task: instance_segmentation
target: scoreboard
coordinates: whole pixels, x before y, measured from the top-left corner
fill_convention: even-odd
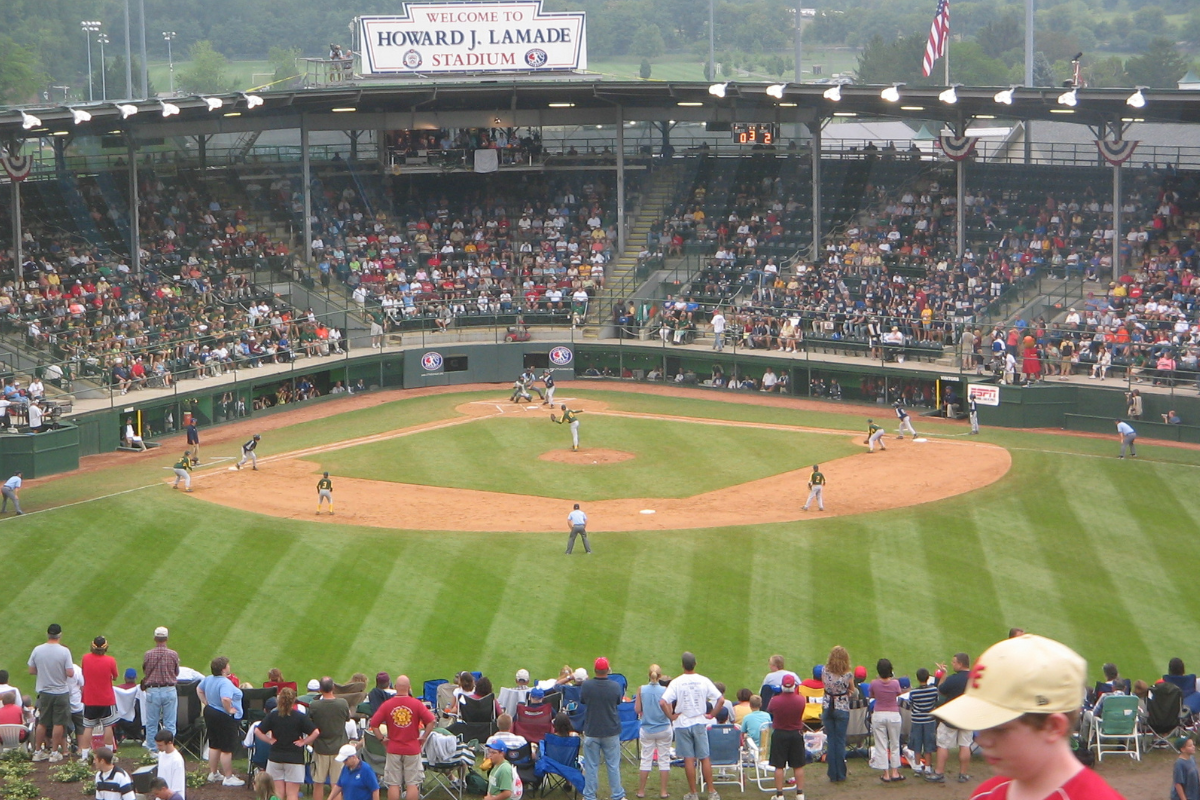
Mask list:
[[[732,130],[734,141],[740,144],[761,145],[774,145],[778,132],[776,123],[733,123]]]

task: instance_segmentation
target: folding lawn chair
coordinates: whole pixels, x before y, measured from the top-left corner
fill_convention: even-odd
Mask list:
[[[506,759],[515,769],[523,784],[524,792],[528,792],[532,795],[537,791],[539,780],[536,774],[536,764],[533,754],[533,745],[529,741],[517,748],[508,748],[506,755]]]
[[[551,733],[553,729],[554,707],[549,703],[540,703],[535,705],[523,704],[518,705],[514,717],[512,732],[523,737],[527,740],[536,744],[540,743],[547,734]]]
[[[252,743],[247,747],[248,765],[247,769],[249,782],[252,784],[254,778],[258,772],[266,770],[269,757],[270,744],[249,733],[247,734]],[[251,730],[255,727],[252,723]]]
[[[747,766],[753,769],[753,774],[748,779],[756,785],[761,791],[774,793],[774,769],[768,762],[769,752],[760,747],[760,742],[755,741],[753,737],[745,736],[746,760]],[[762,735],[769,737],[768,726],[764,725],[762,729]]]
[[[262,688],[248,689],[243,690],[243,722],[247,725],[254,722],[263,720],[266,715],[265,705],[268,699],[276,697],[278,690],[276,686]]]
[[[450,683],[445,679],[435,679],[424,681],[422,694],[420,698],[430,709],[436,711],[439,705],[439,690],[442,685]]]
[[[624,697],[628,690],[628,680],[626,676],[620,673],[610,673],[608,679],[619,684],[621,688]]]
[[[1091,746],[1095,752],[1097,761],[1101,761],[1106,753],[1128,755],[1136,761],[1141,761],[1140,742],[1140,734],[1138,730],[1138,719],[1139,699],[1135,696],[1109,695],[1104,698],[1100,709],[1101,714],[1092,727]]]
[[[762,700],[761,710],[768,711],[769,704],[771,700],[778,692],[770,685],[764,684],[761,688],[759,693]]]
[[[465,788],[464,778],[467,769],[474,764],[474,753],[469,745],[444,728],[435,733],[440,734],[443,741],[448,742],[451,736],[454,740],[452,744],[439,748],[440,742],[434,740],[434,734],[428,737],[422,754],[425,771],[425,780],[420,789],[420,796],[423,800],[439,790],[445,791],[455,800],[462,800]]]
[[[381,787],[385,786],[383,779],[386,763],[386,749],[384,743],[373,735],[367,734],[363,739],[363,747],[360,753],[360,758],[372,767],[379,779]]]
[[[446,710],[454,704],[454,693],[455,685],[448,682],[444,682],[436,687],[436,693],[435,704],[433,709],[439,725],[448,724],[458,719],[457,713],[451,713]]]
[[[621,755],[630,763],[636,765],[640,763],[640,720],[636,713],[634,700],[618,704],[618,713],[621,726],[620,737]]]
[[[540,790],[543,797],[556,789],[560,788],[569,793],[583,793],[585,784],[580,762],[580,752],[582,740],[580,737],[561,737],[554,734],[547,734],[541,744],[541,753],[535,765],[535,775],[541,782]]]
[[[197,692],[199,681],[182,682],[176,685],[178,699],[175,744],[185,754],[197,760],[204,760],[203,753],[206,743],[206,731],[202,711],[202,706]]]
[[[742,749],[742,736],[739,728],[731,723],[708,726],[707,732],[712,770],[712,785],[738,785],[740,791],[745,792],[745,782]]]
[[[485,697],[477,699],[465,696],[459,698],[459,721],[449,726],[449,731],[465,741],[485,742],[497,731],[495,694],[490,694]]]
[[[17,749],[29,750],[32,739],[28,729],[25,725],[12,723],[0,725],[0,753]],[[28,741],[22,743],[21,738],[22,732],[25,732]]]
[[[1147,702],[1146,718],[1142,732],[1151,737],[1150,747],[1156,749],[1175,748],[1170,739],[1182,734],[1183,725],[1181,719],[1183,712],[1182,693],[1177,685],[1168,682],[1155,684],[1150,690]]]
[[[575,731],[582,732],[586,706],[581,701],[581,691],[579,686],[565,685],[562,688],[562,703],[561,710],[566,711]]]

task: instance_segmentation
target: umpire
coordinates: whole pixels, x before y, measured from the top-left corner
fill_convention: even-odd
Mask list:
[[[587,515],[580,509],[580,505],[577,502],[574,506],[573,511],[569,513],[568,518],[570,526],[570,534],[566,552],[569,556],[572,553],[575,542],[577,536],[582,538],[586,554],[591,554],[591,551],[586,531]]]

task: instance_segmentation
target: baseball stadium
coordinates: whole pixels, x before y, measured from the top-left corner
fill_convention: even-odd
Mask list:
[[[494,55],[423,45],[410,17],[356,17],[354,50],[307,62],[299,86],[0,107],[5,174],[0,197],[0,468],[5,507],[0,517],[0,690],[13,689],[16,717],[0,748],[56,763],[93,748],[70,722],[47,756],[55,692],[28,652],[49,641],[128,675],[115,700],[76,705],[123,710],[102,726],[129,773],[154,743],[154,690],[181,698],[163,719],[197,777],[193,800],[248,793],[257,770],[275,766],[242,715],[230,772],[196,679],[230,675],[269,721],[288,688],[344,698],[367,741],[376,725],[370,691],[412,693],[481,760],[539,692],[591,743],[577,685],[622,677],[622,701],[648,725],[638,685],[688,673],[686,653],[726,700],[707,703],[716,730],[798,687],[821,681],[804,726],[809,796],[863,798],[909,776],[898,797],[971,797],[1002,765],[967,743],[912,752],[914,713],[903,696],[902,769],[890,763],[884,684],[949,681],[994,646],[1069,647],[1086,690],[1073,699],[1071,747],[1125,798],[1165,792],[1200,709],[1194,673],[1200,629],[1189,608],[1200,563],[1200,305],[1200,90],[1088,88],[1077,70],[1066,86],[871,85],[846,79],[630,81],[588,72],[583,16],[522,1],[470,5],[523,7],[533,22],[518,46],[487,27]],[[777,790],[775,749],[754,737],[699,791],[683,768],[663,772],[663,794],[804,792],[803,775]],[[840,646],[858,672],[849,733],[830,722],[838,705],[827,678]],[[481,721],[462,718],[464,672],[502,701]],[[471,789],[427,757],[419,797]],[[12,794],[0,754],[0,797],[67,797],[38,762],[29,795]],[[595,800],[598,765],[583,759],[562,788]],[[300,782],[272,775],[283,800],[311,791],[315,769],[317,754]],[[1124,733],[1098,701],[1137,695]],[[161,684],[151,651],[170,645],[180,672]],[[621,737],[630,792],[639,760],[637,731]],[[523,791],[553,791],[538,766]]]

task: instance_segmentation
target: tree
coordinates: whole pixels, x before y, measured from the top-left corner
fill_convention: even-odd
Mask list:
[[[1191,66],[1189,60],[1177,50],[1173,42],[1164,38],[1157,38],[1152,41],[1144,54],[1127,59],[1125,69],[1131,84],[1160,88],[1176,88],[1179,80]]]
[[[179,71],[176,82],[179,89],[186,93],[219,93],[233,91],[233,82],[227,74],[228,62],[224,55],[214,50],[210,41],[202,40],[192,45],[189,51],[191,61],[187,68]]]
[[[639,27],[635,32],[630,47],[633,53],[644,58],[654,58],[662,55],[665,45],[661,32],[657,25],[650,24]]]
[[[47,82],[47,78],[40,70],[36,54],[17,44],[11,39],[5,36],[0,36],[0,104],[15,104],[31,100]]]
[[[984,54],[992,59],[999,59],[1005,52],[1023,47],[1023,26],[1014,15],[1010,14],[1000,19],[983,26],[976,35],[976,40],[980,45]]]
[[[277,84],[293,77],[298,77],[298,72],[295,61],[301,54],[300,48],[287,48],[274,46],[269,49],[268,59],[272,66],[274,73],[272,82]]]
[[[649,79],[652,73],[652,67],[650,62],[647,58],[643,58],[639,70],[639,77],[644,80]]]
[[[862,53],[858,57],[858,64],[856,72],[859,82],[870,84],[885,84],[902,81],[914,85],[932,85],[936,82],[931,78],[926,78],[921,75],[921,65],[926,41],[920,36],[902,37],[890,42],[885,42],[881,36],[876,35],[867,44]]]
[[[1196,45],[1200,45],[1200,12],[1193,12],[1185,21],[1181,28],[1180,34],[1183,41]]]
[[[951,79],[955,83],[960,83],[970,86],[1002,86],[1008,84],[1008,69],[1003,61],[988,56],[979,42],[972,41],[950,42]]]
[[[1135,26],[1139,29],[1156,35],[1165,33],[1169,26],[1163,9],[1158,6],[1145,6],[1134,13],[1133,17]]]
[[[1089,85],[1098,88],[1121,87],[1129,86],[1129,82],[1122,59],[1116,56],[1111,56],[1100,60],[1091,65],[1087,70]]]

